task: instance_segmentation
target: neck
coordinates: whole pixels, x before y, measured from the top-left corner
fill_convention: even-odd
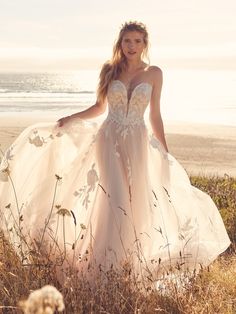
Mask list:
[[[143,66],[143,62],[140,58],[140,60],[127,60],[127,71],[129,72],[133,72],[142,67]]]

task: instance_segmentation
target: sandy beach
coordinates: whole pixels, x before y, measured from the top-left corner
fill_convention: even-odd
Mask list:
[[[236,177],[236,127],[206,124],[171,122],[164,123],[165,127],[166,138],[170,153],[181,163],[189,175],[218,175],[222,176],[225,174]],[[42,121],[55,121],[56,118],[51,116],[44,117],[28,116],[23,117],[11,116],[0,116],[0,140],[1,148],[4,152],[24,128],[34,123]]]

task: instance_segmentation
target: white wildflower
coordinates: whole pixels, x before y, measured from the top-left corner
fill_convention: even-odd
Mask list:
[[[52,314],[57,310],[58,312],[62,312],[65,308],[62,295],[55,287],[48,285],[47,285],[42,288],[38,290],[31,292],[27,300],[20,303],[21,306],[25,314]]]

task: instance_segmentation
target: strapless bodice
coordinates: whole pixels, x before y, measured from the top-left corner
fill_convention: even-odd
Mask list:
[[[132,91],[132,92],[128,100],[128,92],[126,87],[122,81],[118,80],[113,80],[110,84],[108,88],[107,98],[109,111],[108,112],[108,118],[117,122],[121,124],[135,124],[143,122],[143,118],[145,110],[151,98],[152,86],[150,83],[144,82],[139,83]]]

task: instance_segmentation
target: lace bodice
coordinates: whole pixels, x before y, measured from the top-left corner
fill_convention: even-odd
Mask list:
[[[137,123],[143,121],[144,112],[151,98],[152,86],[150,83],[144,82],[139,83],[133,90],[128,100],[128,92],[126,87],[122,81],[118,80],[113,80],[109,86],[107,95],[109,111],[108,115],[108,119],[112,119],[122,124],[132,124]]]

